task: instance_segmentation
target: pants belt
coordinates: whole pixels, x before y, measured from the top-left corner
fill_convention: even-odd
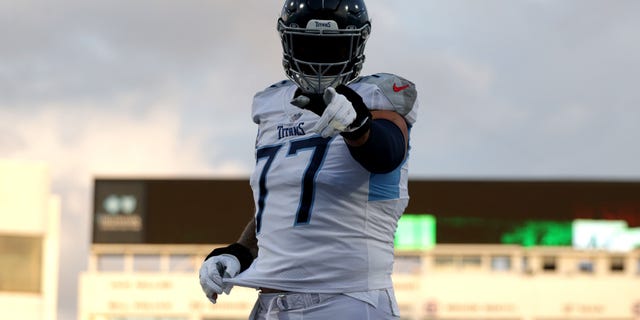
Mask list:
[[[262,293],[268,294],[277,293],[288,293],[288,291],[283,290],[279,289],[267,288],[259,288],[261,294]]]

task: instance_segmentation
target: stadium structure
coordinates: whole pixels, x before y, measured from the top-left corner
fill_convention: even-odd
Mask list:
[[[58,196],[51,194],[49,171],[46,165],[39,163],[0,160],[0,319],[39,320],[55,320],[57,316],[57,300],[60,245],[60,200]]]
[[[393,275],[395,288],[403,319],[588,320],[640,320],[640,183],[619,181],[411,180],[409,184],[411,198],[408,208],[399,223],[395,241],[396,257]],[[224,320],[246,319],[257,295],[256,290],[237,287],[213,305],[204,296],[198,283],[198,267],[213,247],[234,242],[239,232],[253,214],[252,194],[247,179],[130,179],[100,178],[95,180],[93,215],[93,234],[88,270],[81,275],[79,293],[79,320]]]

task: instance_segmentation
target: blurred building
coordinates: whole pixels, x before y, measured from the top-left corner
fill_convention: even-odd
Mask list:
[[[421,181],[409,181],[412,199],[399,225],[396,240],[397,257],[393,275],[403,319],[510,319],[531,320],[538,319],[625,320],[640,319],[640,183],[591,181]],[[256,290],[236,287],[230,295],[221,296],[217,305],[210,304],[201,291],[198,280],[198,267],[213,247],[233,242],[253,213],[252,195],[247,180],[172,180],[98,179],[95,183],[93,217],[93,237],[88,270],[81,275],[79,293],[79,319],[84,320],[222,320],[246,319],[257,296]]]
[[[49,173],[46,165],[0,160],[0,319],[41,320],[56,320],[60,242],[59,224],[60,220],[60,201],[58,197],[51,194]]]

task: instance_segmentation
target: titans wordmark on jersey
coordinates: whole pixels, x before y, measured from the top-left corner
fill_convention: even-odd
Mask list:
[[[262,287],[301,292],[355,292],[392,287],[391,278],[393,259],[393,239],[398,220],[408,203],[407,178],[407,161],[389,174],[371,174],[352,158],[342,137],[324,138],[309,132],[319,117],[311,112],[292,106],[290,102],[297,88],[291,81],[282,81],[255,95],[253,106],[253,120],[259,127],[256,142],[256,166],[250,180],[256,207],[255,215],[259,254],[251,267],[229,282],[233,284],[257,288]],[[410,126],[415,122],[417,109],[416,90],[411,82],[392,74],[378,74],[358,79],[349,86],[360,94],[371,110],[393,110],[404,116]]]

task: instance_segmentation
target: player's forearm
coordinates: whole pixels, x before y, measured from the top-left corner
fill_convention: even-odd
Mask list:
[[[255,219],[252,218],[247,225],[236,242],[242,245],[249,249],[253,257],[256,258],[258,253],[258,249],[257,240],[255,232],[256,228],[255,223]]]
[[[217,248],[212,251],[205,259],[205,261],[212,257],[225,254],[230,254],[237,258],[240,265],[240,272],[246,270],[257,256],[258,249],[257,246],[257,240],[255,234],[255,224],[254,219],[252,219],[246,226],[237,242],[225,247]]]
[[[373,119],[370,128],[364,135],[355,140],[345,139],[352,157],[368,170],[374,173],[386,173],[392,171],[402,163],[405,157],[408,143],[408,129],[403,117],[394,112],[386,111],[372,111]]]

